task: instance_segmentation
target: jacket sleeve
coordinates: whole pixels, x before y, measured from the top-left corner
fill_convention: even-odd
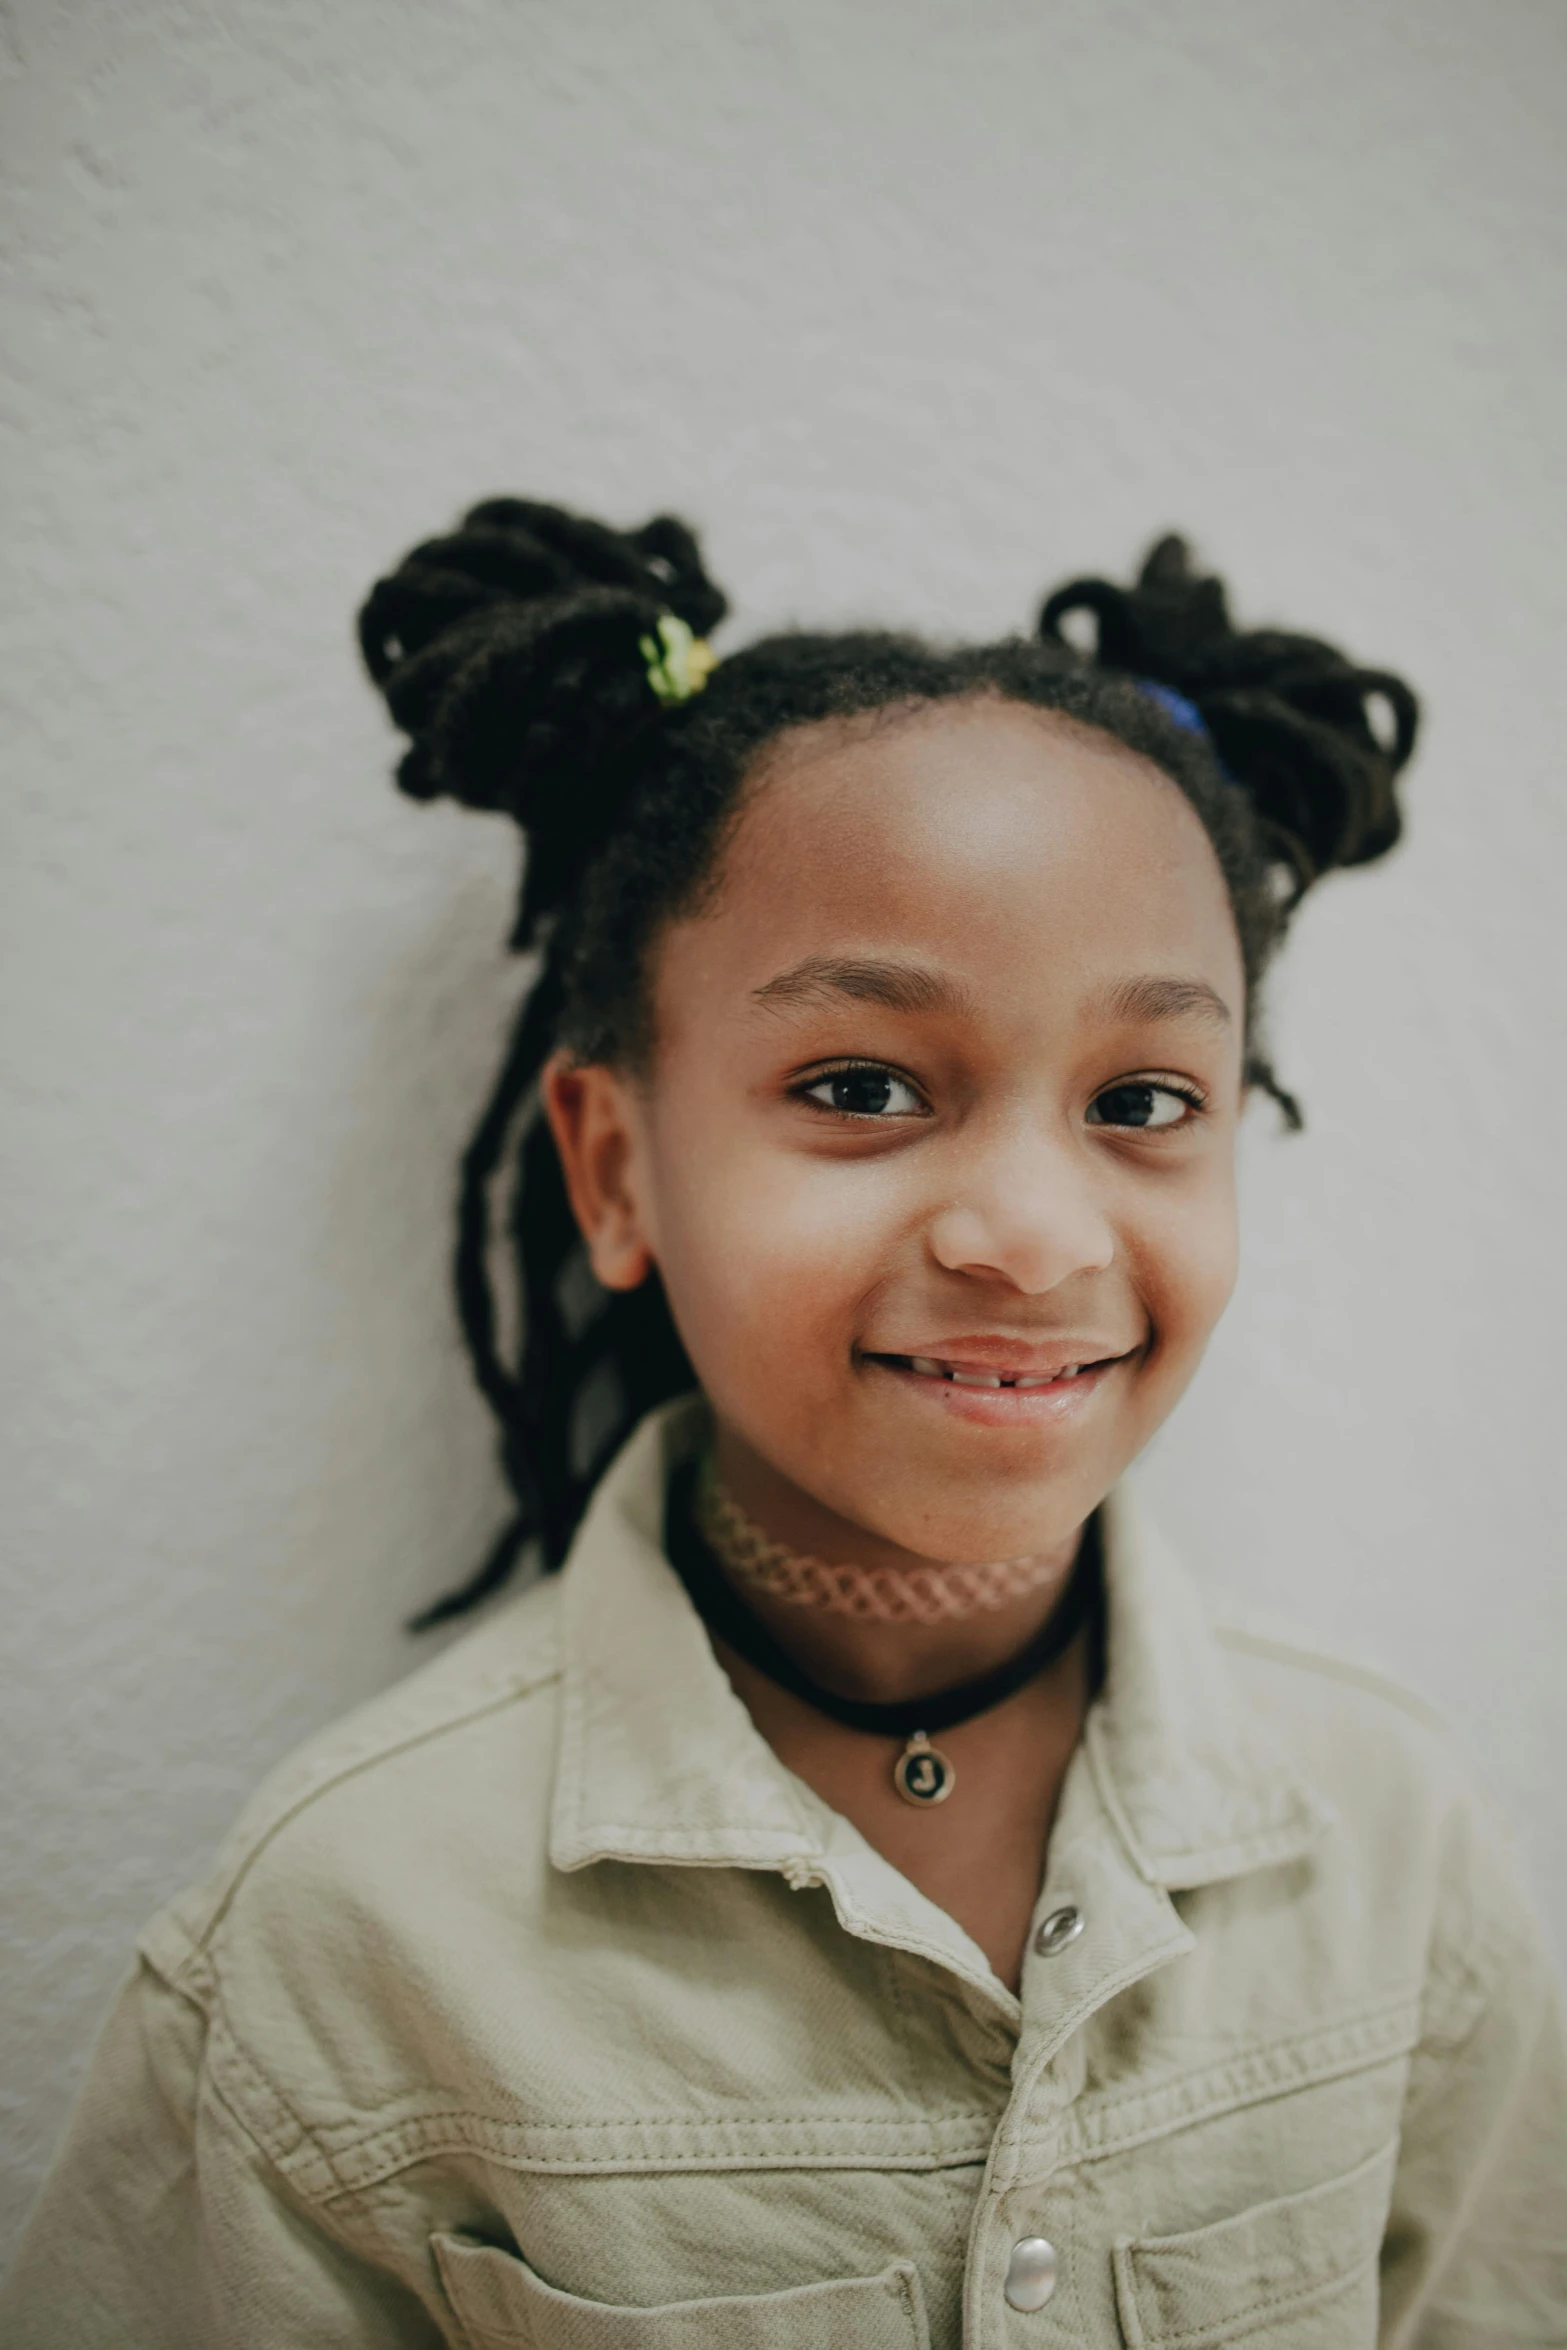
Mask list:
[[[1464,1871],[1466,1927],[1463,1958],[1439,1957],[1430,1988],[1425,2031],[1412,2065],[1382,2276],[1383,2350],[1506,2350],[1509,2345],[1567,2345],[1567,2046],[1560,1995],[1542,1936],[1494,1837],[1481,1821]]]
[[[213,2090],[204,2068],[206,2022],[201,2010],[143,1962],[111,2013],[67,2134],[0,2295],[0,2337],[10,2350],[250,2350],[261,2344],[300,2345],[302,2350],[435,2350],[444,2337],[416,2296],[385,2270],[370,2266],[321,2230]]]

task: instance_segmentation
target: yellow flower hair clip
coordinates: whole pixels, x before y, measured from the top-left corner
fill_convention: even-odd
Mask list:
[[[657,622],[657,634],[640,637],[639,647],[647,666],[648,681],[660,702],[669,707],[681,704],[702,690],[718,662],[706,638],[696,638],[688,624],[672,613],[665,613]]]

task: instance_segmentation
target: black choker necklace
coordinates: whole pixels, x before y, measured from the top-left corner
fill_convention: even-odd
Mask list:
[[[668,1485],[665,1530],[665,1551],[708,1629],[766,1677],[830,1718],[856,1730],[906,1741],[891,1770],[896,1791],[916,1808],[931,1808],[951,1795],[957,1774],[949,1758],[931,1743],[931,1734],[956,1727],[998,1706],[1062,1655],[1085,1626],[1092,1626],[1091,1680],[1096,1684],[1102,1673],[1105,1598],[1098,1515],[1088,1521],[1065,1591],[1035,1638],[1011,1660],[974,1680],[909,1701],[882,1703],[847,1698],[811,1680],[742,1600],[699,1531],[695,1514],[696,1462],[677,1468]]]

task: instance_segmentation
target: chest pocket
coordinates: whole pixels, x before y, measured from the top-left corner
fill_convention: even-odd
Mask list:
[[[547,2285],[521,2258],[497,2249],[445,2234],[432,2239],[436,2262],[459,2325],[456,2339],[468,2350],[850,2350],[928,2350],[929,2340],[918,2273],[908,2262],[897,2262],[874,2277],[817,2283],[763,2295],[687,2301],[652,2307],[622,2307],[580,2299]]]
[[[1129,2350],[1214,2350],[1234,2342],[1268,2350],[1374,2350],[1378,2329],[1378,2266],[1398,2149],[1396,2140],[1354,2170],[1335,2180],[1190,2233],[1121,2243],[1114,2256],[1118,2314]]]

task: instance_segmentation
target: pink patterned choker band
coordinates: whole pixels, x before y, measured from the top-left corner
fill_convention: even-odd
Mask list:
[[[710,1458],[704,1460],[696,1482],[695,1514],[700,1533],[735,1581],[782,1603],[864,1620],[936,1624],[994,1609],[1041,1590],[1061,1576],[1058,1563],[1036,1557],[976,1565],[924,1563],[907,1568],[831,1563],[795,1552],[767,1537],[719,1482]]]

